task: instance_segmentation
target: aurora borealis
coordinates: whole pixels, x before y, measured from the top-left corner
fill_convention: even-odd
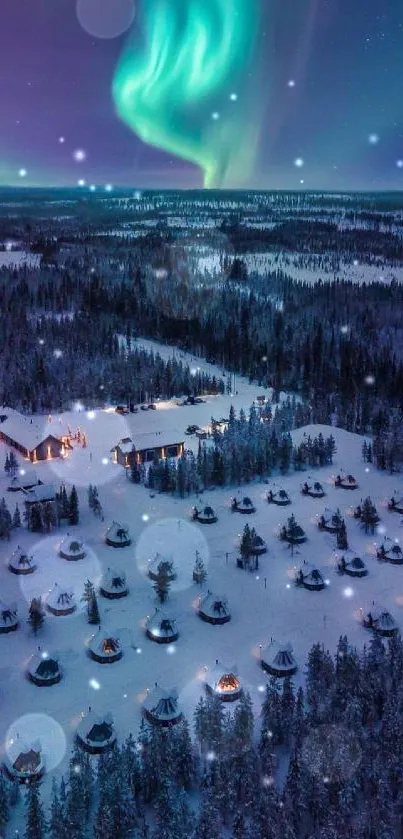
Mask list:
[[[247,82],[250,69],[256,59],[259,0],[176,0],[175,4],[167,0],[149,0],[144,6],[144,27],[146,35],[143,46],[139,46],[137,37],[130,38],[117,69],[113,85],[113,92],[118,113],[142,140],[199,166],[204,172],[204,187],[238,186],[252,175],[260,125],[258,98]]]
[[[22,0],[4,5],[0,36],[0,185],[68,185],[83,189],[128,186],[143,188],[191,188],[203,186],[241,186],[262,189],[401,189],[403,184],[403,136],[401,110],[403,79],[403,6],[400,0],[353,2],[347,0],[210,0]]]

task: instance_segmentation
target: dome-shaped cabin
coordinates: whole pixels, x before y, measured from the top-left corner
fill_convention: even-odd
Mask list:
[[[176,622],[175,618],[169,616],[157,610],[156,610],[155,614],[148,619],[146,626],[146,633],[147,637],[159,644],[167,644],[175,642],[179,638],[179,633],[176,626]]]
[[[99,630],[99,632],[92,636],[88,644],[88,651],[91,658],[101,664],[110,664],[122,659],[123,651],[120,639],[113,633]]]
[[[83,542],[77,538],[73,538],[67,534],[63,539],[60,545],[59,552],[59,556],[69,561],[77,561],[85,558],[86,554],[86,550]]]
[[[46,608],[48,612],[56,616],[66,616],[71,614],[76,611],[76,603],[73,590],[70,588],[66,588],[56,583],[46,599]]]
[[[373,606],[363,617],[363,623],[364,627],[371,629],[377,634],[384,637],[390,637],[396,635],[398,631],[398,626],[392,615],[386,610]]]
[[[295,674],[298,668],[293,652],[291,644],[287,643],[278,643],[273,641],[262,650],[260,663],[262,668],[271,675],[280,678],[290,677]]]
[[[6,772],[11,779],[26,784],[38,781],[42,776],[45,770],[45,765],[40,742],[37,741],[31,745],[22,743],[18,736],[8,749],[8,759],[4,764]]]
[[[297,573],[295,580],[296,586],[302,586],[306,589],[312,591],[322,591],[325,587],[325,581],[320,571],[316,568],[309,568],[304,564]]]
[[[128,587],[126,581],[126,574],[122,571],[118,571],[108,568],[101,580],[100,587],[100,594],[104,597],[110,599],[119,599],[128,595]]]
[[[368,570],[363,559],[352,552],[347,551],[339,553],[341,554],[337,559],[337,569],[340,574],[346,574],[352,577],[363,577],[368,574]]]
[[[403,564],[403,551],[400,545],[392,540],[387,536],[377,547],[376,551],[377,559],[381,561],[390,562],[388,563],[399,565]]]
[[[174,581],[177,576],[172,559],[166,558],[157,553],[153,560],[149,560],[148,571],[148,576],[154,581],[156,581],[162,572],[170,582]]]
[[[215,665],[206,671],[205,683],[207,692],[217,697],[224,702],[229,702],[236,701],[240,696],[242,690],[241,683],[236,666],[230,668],[223,665],[217,659]]]
[[[16,604],[6,605],[0,602],[0,633],[3,634],[11,632],[17,630],[19,625],[18,616],[18,609]]]
[[[337,533],[340,529],[343,522],[343,518],[341,514],[339,509],[333,510],[330,508],[325,508],[324,512],[319,516],[318,523],[318,529],[332,533]]]
[[[113,748],[116,742],[116,735],[112,715],[108,713],[104,715],[95,715],[91,711],[83,717],[76,730],[76,738],[78,743],[84,750],[90,754],[101,754],[106,752]]]
[[[305,481],[301,486],[301,494],[314,498],[321,498],[325,496],[325,491],[322,485],[319,481],[312,482],[310,481]]]
[[[178,703],[178,695],[176,689],[164,690],[156,684],[154,689],[148,693],[143,703],[142,710],[146,719],[153,724],[163,727],[170,727],[182,721],[183,715]]]
[[[226,597],[214,594],[209,591],[204,595],[199,598],[198,613],[201,619],[214,625],[218,625],[226,623],[230,621],[231,615]]]
[[[205,506],[201,511],[195,506],[193,509],[193,514],[192,516],[193,520],[203,524],[209,524],[216,523],[218,519],[212,507],[210,506]]]
[[[51,686],[60,682],[62,676],[62,672],[57,658],[44,653],[32,655],[27,667],[27,675],[30,681],[39,686]]]
[[[9,560],[8,567],[11,572],[17,575],[26,575],[31,574],[36,570],[37,566],[32,555],[27,554],[27,552],[18,546],[15,551],[14,551]]]
[[[354,490],[358,488],[358,484],[356,480],[353,475],[349,474],[345,475],[341,474],[337,474],[335,481],[335,487],[344,489],[349,490]]]
[[[252,514],[256,512],[256,508],[252,501],[249,497],[245,496],[245,497],[239,500],[233,497],[231,504],[231,508],[233,512],[237,512],[243,514]]]
[[[280,533],[280,539],[287,542],[292,545],[301,544],[306,541],[307,537],[304,530],[296,521],[294,516],[291,516],[288,520],[286,524],[281,528]]]
[[[291,500],[287,492],[282,488],[279,489],[269,490],[267,494],[267,499],[268,503],[272,503],[281,506],[285,506],[291,503]]]
[[[106,544],[115,548],[123,548],[131,545],[132,540],[127,526],[117,522],[113,521],[106,533],[105,538]]]

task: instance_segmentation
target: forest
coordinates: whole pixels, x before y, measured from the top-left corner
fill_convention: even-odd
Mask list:
[[[290,676],[280,681],[272,677],[262,690],[262,704],[256,733],[251,699],[246,690],[231,711],[216,695],[201,697],[194,712],[194,737],[186,718],[171,728],[162,728],[143,721],[139,731],[109,753],[93,760],[76,745],[72,749],[68,770],[61,780],[54,778],[50,809],[44,809],[39,782],[22,788],[0,775],[0,831],[4,831],[14,808],[23,794],[25,801],[25,839],[225,839],[339,839],[348,835],[352,839],[401,839],[403,824],[402,728],[403,688],[403,642],[399,636],[384,643],[374,635],[361,653],[350,645],[346,636],[341,636],[334,656],[318,642],[310,649],[305,669],[306,687],[296,689]]]

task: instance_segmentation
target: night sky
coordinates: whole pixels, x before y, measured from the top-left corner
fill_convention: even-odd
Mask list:
[[[268,189],[402,189],[403,183],[403,5],[401,0],[76,0],[15,0],[2,4],[0,40],[0,185],[67,185],[82,189],[126,186],[142,188],[246,187]]]

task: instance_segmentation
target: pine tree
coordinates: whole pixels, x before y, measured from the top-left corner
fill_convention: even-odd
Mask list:
[[[79,514],[78,497],[75,485],[73,485],[72,488],[69,500],[69,523],[72,525],[77,525],[79,521]]]
[[[13,451],[11,451],[9,455],[9,464],[10,470],[9,468],[10,474],[13,478],[14,477],[17,471],[18,467],[18,462],[16,457]]]
[[[66,820],[66,812],[59,795],[56,779],[52,778],[52,795],[50,809],[50,815],[48,827],[49,829],[49,839],[69,839],[68,826]]]
[[[12,527],[15,528],[21,527],[21,517],[19,507],[17,502],[16,507],[13,515],[12,522]]]
[[[32,598],[29,609],[29,619],[28,621],[30,624],[34,634],[36,636],[38,631],[42,626],[44,621],[45,615],[43,610],[41,597],[36,598]]]
[[[3,771],[0,774],[0,836],[6,836],[6,826],[8,822],[9,818],[9,796],[5,778]]]
[[[252,551],[252,536],[250,526],[247,524],[245,524],[243,532],[240,546],[240,550],[243,561],[246,562],[249,558]]]
[[[199,584],[202,585],[205,581],[207,577],[207,572],[202,558],[199,552],[196,550],[196,557],[193,572],[193,580]]]
[[[99,625],[101,621],[100,616],[97,598],[94,591],[88,602],[88,623],[90,624]]]
[[[27,788],[25,803],[26,805],[26,813],[25,822],[26,826],[25,833],[25,839],[45,839],[47,829],[40,793],[40,783],[31,783]]]
[[[4,471],[5,471],[8,476],[10,472],[10,462],[8,453],[7,453],[5,462]]]
[[[12,518],[10,513],[8,509],[4,498],[2,498],[0,502],[0,538],[9,540],[11,535],[12,525]]]
[[[340,526],[337,530],[336,536],[337,540],[337,549],[342,550],[348,550],[348,544],[347,531],[344,519],[343,519]]]
[[[162,604],[167,600],[169,592],[170,586],[170,582],[169,569],[165,562],[161,562],[158,567],[157,572],[156,579],[154,583],[153,587],[156,593],[158,599]]]

